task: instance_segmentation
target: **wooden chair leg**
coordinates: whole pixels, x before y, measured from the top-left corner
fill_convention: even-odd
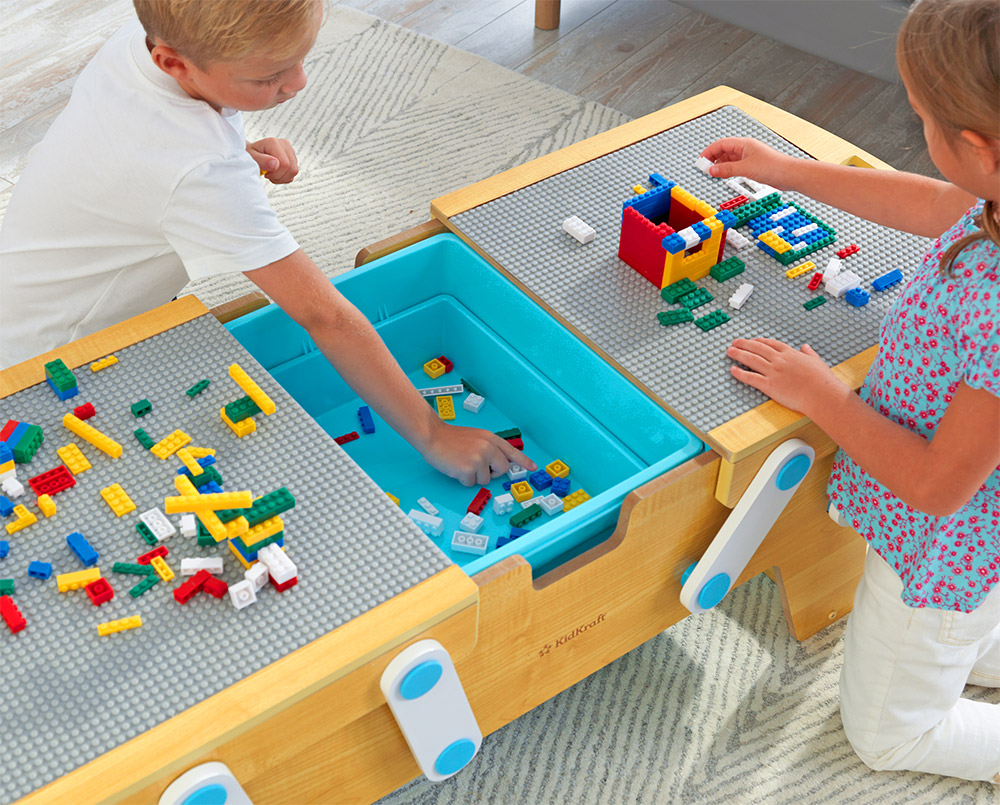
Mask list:
[[[536,0],[535,5],[535,26],[540,29],[545,30],[551,30],[559,27],[560,15],[560,0]]]

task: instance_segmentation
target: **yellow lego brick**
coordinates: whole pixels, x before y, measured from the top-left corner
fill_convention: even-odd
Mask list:
[[[709,204],[693,195],[679,186],[675,186],[671,190],[671,198],[699,215],[704,219],[716,214],[717,210]]]
[[[435,358],[422,365],[426,374],[434,380],[444,374],[446,368],[443,362]]]
[[[522,502],[531,498],[534,493],[532,488],[527,481],[519,481],[511,484],[510,492],[517,502]]]
[[[65,592],[80,589],[101,578],[101,570],[96,567],[74,572],[56,575],[56,579],[59,592]]]
[[[568,476],[570,472],[570,467],[561,460],[556,460],[546,466],[546,472],[551,476],[564,478]]]
[[[784,272],[788,278],[794,278],[810,272],[816,268],[815,262],[807,261]]]
[[[237,423],[233,423],[227,415],[224,406],[220,410],[220,415],[223,421],[227,424],[237,437],[241,438],[256,431],[256,422],[250,417],[244,419]]]
[[[120,444],[81,420],[72,413],[67,413],[62,420],[64,426],[77,436],[103,452],[113,458],[119,458],[122,454],[123,450]]]
[[[249,570],[253,563],[254,562],[249,562],[243,557],[239,551],[233,544],[231,540],[228,543],[230,549],[233,554],[244,568]]]
[[[176,457],[180,459],[184,465],[186,469],[190,472],[193,477],[202,474],[204,470],[194,457],[190,453],[189,448],[183,447],[176,452]]]
[[[248,528],[245,533],[241,535],[244,543],[249,546],[278,533],[284,529],[284,523],[280,516],[275,516],[258,524],[252,528]]]
[[[0,475],[2,475],[15,470],[15,463],[12,459],[0,465]]]
[[[57,449],[57,454],[70,471],[75,475],[77,475],[91,468],[93,466],[75,443],[71,443],[61,448]]]
[[[189,478],[182,474],[174,475],[174,483],[177,491],[186,496],[195,495],[199,494],[198,489],[194,485]]]
[[[196,516],[215,541],[219,542],[227,538],[227,528],[213,511],[202,511],[196,512]]]
[[[209,456],[214,456],[216,453],[215,449],[202,447],[188,446],[189,447],[183,448],[192,458],[197,459]]]
[[[18,505],[14,507],[13,512],[16,518],[14,522],[6,524],[6,530],[8,534],[12,534],[36,523],[38,518],[23,505]]]
[[[239,509],[252,507],[253,499],[251,491],[242,491],[238,492],[231,492],[184,495],[168,497],[164,499],[164,511],[168,514],[186,512],[217,511],[227,509]],[[183,478],[186,476],[176,476],[176,478]]]
[[[151,559],[150,564],[154,569],[159,577],[164,581],[169,581],[173,579],[175,575],[162,556],[156,556]]]
[[[56,505],[50,496],[46,494],[38,496],[37,503],[38,507],[42,513],[46,518],[50,517],[56,513],[57,509]]]
[[[136,509],[136,506],[125,491],[120,484],[116,483],[101,490],[100,493],[102,497],[116,515],[120,517]]]
[[[150,452],[163,460],[165,460],[191,441],[191,437],[187,434],[180,430],[176,430],[160,441],[151,448]]]
[[[443,420],[451,420],[455,419],[455,411],[453,398],[449,395],[442,395],[436,397],[435,401],[439,417]]]
[[[792,248],[786,241],[772,231],[767,231],[758,236],[759,240],[780,254],[787,252]]]
[[[400,505],[400,501],[399,498],[394,495],[390,493],[386,493],[387,496],[398,506]]]
[[[226,537],[232,539],[246,535],[250,529],[249,523],[246,518],[241,516],[225,524],[226,530]]]
[[[97,625],[98,635],[103,636],[140,627],[142,626],[142,620],[140,615],[134,615],[129,617],[102,623]]]
[[[641,194],[647,192],[647,189],[641,185],[636,185],[632,187],[633,192],[637,194]]]
[[[578,489],[563,498],[563,508],[564,512],[572,509],[590,499],[590,495],[581,489]]]
[[[90,369],[92,372],[96,372],[118,363],[117,357],[113,355],[110,355],[95,362],[90,365]]]
[[[232,364],[229,368],[230,377],[237,383],[243,391],[261,410],[266,415],[273,414],[276,410],[276,405],[270,398],[249,376],[238,364]]]

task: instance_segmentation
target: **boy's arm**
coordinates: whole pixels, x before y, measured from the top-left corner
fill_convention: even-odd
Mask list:
[[[486,430],[446,425],[410,382],[368,320],[338,291],[304,252],[300,250],[263,268],[245,272],[246,276],[306,330],[343,379],[395,430],[420,452],[431,465],[468,486],[488,484],[491,478],[506,471],[512,461],[534,470],[534,463],[506,441]]]

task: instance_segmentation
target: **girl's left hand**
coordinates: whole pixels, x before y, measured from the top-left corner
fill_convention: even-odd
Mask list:
[[[817,353],[806,343],[799,350],[774,339],[759,338],[751,340],[737,338],[727,350],[727,355],[744,366],[733,365],[730,369],[732,375],[742,382],[761,391],[773,400],[793,410],[809,415],[814,406],[824,404],[847,389]]]

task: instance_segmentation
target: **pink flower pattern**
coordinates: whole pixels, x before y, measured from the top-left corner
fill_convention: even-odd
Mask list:
[[[953,242],[978,229],[972,221],[983,209],[980,201],[932,245],[921,265],[890,308],[881,326],[880,349],[860,391],[860,397],[883,415],[931,440],[959,382],[1000,395],[1000,248],[985,238],[963,249],[945,277],[939,270],[942,255]],[[902,600],[908,605],[966,612],[973,611],[1000,580],[1000,467],[996,468],[968,503],[951,516],[933,517],[910,507],[859,467],[848,455],[837,451],[827,489],[830,500],[889,565],[893,567],[903,582]]]

